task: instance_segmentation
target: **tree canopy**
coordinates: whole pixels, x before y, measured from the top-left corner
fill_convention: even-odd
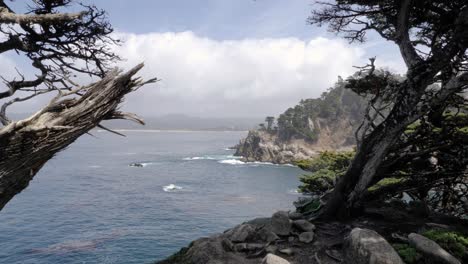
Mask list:
[[[0,99],[12,98],[19,90],[28,94],[5,101],[0,110],[0,121],[4,126],[12,122],[8,117],[6,111],[7,107],[14,103],[28,100],[35,96],[53,91],[64,90],[70,90],[76,86],[75,79],[75,74],[84,74],[99,77],[103,77],[110,68],[112,62],[119,58],[112,51],[110,46],[119,42],[111,36],[113,29],[106,18],[106,13],[94,6],[80,5],[82,11],[74,13],[62,13],[63,9],[73,5],[77,7],[77,2],[72,0],[38,0],[29,2],[27,13],[16,13],[7,1],[0,0],[0,53],[13,52],[27,59],[36,73],[34,77],[27,77],[23,69],[17,69],[17,75],[12,80],[0,75],[3,80],[3,86],[0,90]]]

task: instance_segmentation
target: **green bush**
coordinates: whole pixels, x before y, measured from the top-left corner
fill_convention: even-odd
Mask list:
[[[422,256],[415,248],[408,244],[394,244],[392,245],[397,252],[406,264],[413,264],[418,263],[419,260],[421,260]]]
[[[423,233],[424,236],[436,242],[443,248],[453,254],[456,258],[460,259],[468,257],[468,236],[457,232],[443,230],[439,230],[433,229]]]
[[[300,178],[302,185],[298,187],[300,192],[305,193],[319,194],[327,191],[333,188],[337,177],[342,176],[350,164],[354,155],[353,151],[342,152],[327,151],[319,153],[318,157],[311,160],[302,160],[295,163],[299,167],[304,170],[312,172],[311,174],[302,175]]]

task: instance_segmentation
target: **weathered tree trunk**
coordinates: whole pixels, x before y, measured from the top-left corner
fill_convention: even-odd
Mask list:
[[[112,71],[101,80],[89,86],[78,89],[83,95],[76,98],[64,98],[75,93],[60,94],[51,101],[46,107],[27,119],[12,123],[0,130],[0,210],[17,194],[27,187],[29,183],[44,164],[56,154],[68,146],[79,137],[95,127],[103,120],[110,119],[129,119],[143,124],[143,121],[136,116],[128,113],[123,113],[116,110],[125,95],[145,84],[139,78],[131,79],[144,65],[140,64],[126,73],[122,73],[117,69]]]
[[[420,103],[426,87],[431,83],[432,76],[437,72],[433,70],[423,70],[423,67],[418,70],[410,70],[407,76],[407,80],[401,84],[399,99],[386,119],[380,124],[368,135],[363,140],[358,150],[352,163],[345,174],[338,181],[325,206],[320,213],[320,217],[327,218],[346,218],[350,216],[365,193],[366,189],[378,179],[377,174],[385,161],[385,157],[388,153],[392,146],[401,135],[406,127],[427,113],[431,107],[445,101],[450,96],[459,91],[459,88],[467,84],[468,78],[468,73],[453,77],[449,82],[445,84],[437,94],[425,105]]]

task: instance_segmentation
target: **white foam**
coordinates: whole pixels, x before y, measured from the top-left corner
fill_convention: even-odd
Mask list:
[[[237,165],[244,164],[246,163],[242,161],[237,159],[225,159],[227,160],[222,160],[218,161],[219,163],[224,164]]]
[[[239,159],[242,157],[238,157],[231,155],[205,155],[207,156],[203,156],[187,157],[182,159],[185,160],[189,160],[187,161],[198,160],[217,160],[217,161],[229,159]]]
[[[183,188],[174,184],[170,184],[166,186],[163,186],[163,190],[166,192],[170,192],[179,190],[183,189]]]
[[[214,160],[215,158],[208,156],[198,157],[199,156],[195,157],[189,157],[182,159],[185,160]]]

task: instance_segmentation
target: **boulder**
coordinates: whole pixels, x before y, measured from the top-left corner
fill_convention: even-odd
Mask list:
[[[300,219],[301,220],[297,220],[293,221],[293,226],[297,227],[300,230],[305,232],[314,231],[315,229],[315,225],[306,220]]]
[[[345,239],[344,246],[344,263],[351,264],[404,264],[398,254],[390,244],[381,236],[377,232],[368,229],[354,228]]]
[[[265,246],[264,244],[254,243],[238,243],[240,244],[235,244],[234,249],[235,247],[235,251],[240,252],[255,251],[263,249]]]
[[[438,262],[450,264],[461,264],[461,262],[441,247],[435,242],[421,235],[414,233],[412,233],[407,236],[411,245],[412,245],[425,256]]]
[[[291,228],[291,223],[287,212],[281,211],[274,213],[271,219],[271,225],[272,231],[276,234],[280,236],[286,236],[290,234]]]
[[[264,264],[290,264],[290,262],[280,257],[270,253],[265,256],[261,263]]]
[[[271,229],[271,218],[267,217],[264,217],[260,218],[256,218],[247,222],[243,223],[245,224],[249,224],[257,228],[257,229],[260,228],[264,227],[270,229]]]
[[[268,228],[267,228],[264,227],[259,230],[258,230],[256,235],[257,235],[258,240],[264,241],[267,242],[272,242],[278,240],[279,238],[277,235]]]
[[[298,220],[303,218],[303,215],[301,213],[295,212],[290,212],[289,214],[289,218],[292,220]]]
[[[255,229],[252,225],[248,224],[244,224],[237,226],[226,233],[227,237],[233,242],[237,243],[241,242],[245,242],[247,238],[251,236],[255,233]]]
[[[299,241],[305,243],[309,243],[313,241],[314,237],[314,232],[310,231],[308,232],[304,232],[299,235]]]
[[[223,247],[222,242],[222,236],[214,236],[212,237],[199,239],[195,241],[187,248],[183,249],[162,263],[173,263],[196,264],[202,263],[211,264],[236,263],[248,263],[245,258],[238,254],[231,252],[227,252]]]
[[[228,252],[233,251],[234,249],[234,245],[229,239],[225,238],[224,237],[221,241],[221,244],[224,250]]]
[[[268,253],[272,253],[274,254],[278,249],[278,247],[274,245],[268,245],[265,249],[266,252]]]

